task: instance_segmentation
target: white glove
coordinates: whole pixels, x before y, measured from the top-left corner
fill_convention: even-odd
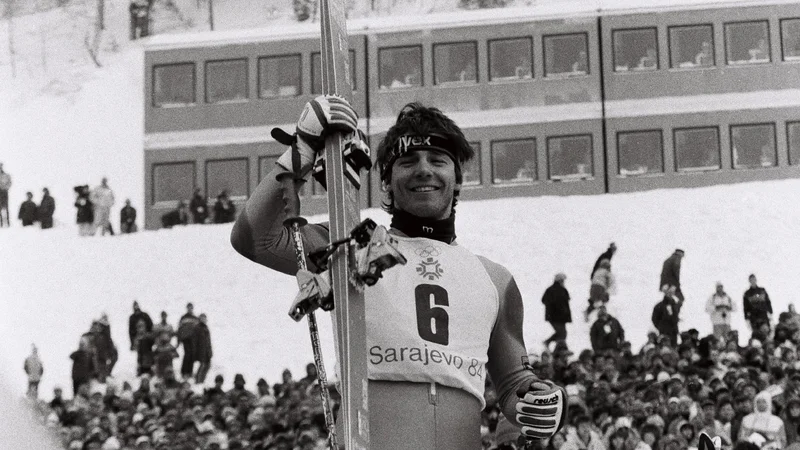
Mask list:
[[[527,390],[524,386],[518,390],[517,394],[520,398],[516,406],[517,413],[515,418],[521,427],[522,434],[530,439],[546,439],[554,435],[565,423],[568,406],[566,393],[564,389],[546,380],[538,380],[531,383]]]
[[[358,115],[346,99],[333,95],[322,95],[306,103],[298,121],[295,134],[291,135],[279,128],[274,128],[271,133],[275,140],[285,145],[291,145],[291,149],[284,153],[276,163],[282,170],[278,177],[288,173],[292,173],[295,179],[306,179],[313,166],[315,160],[324,147],[325,138],[332,133],[338,132],[349,133],[357,131]]]

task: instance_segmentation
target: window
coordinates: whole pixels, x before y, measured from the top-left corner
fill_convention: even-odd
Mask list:
[[[477,55],[477,45],[473,42],[460,43],[433,44],[434,66],[434,84],[454,83],[458,84],[467,83],[473,83],[477,82],[477,71],[476,67]]]
[[[676,163],[676,170],[681,171],[699,171],[718,170],[720,167],[720,156],[719,133],[717,127],[706,127],[702,128],[674,129],[674,140]]]
[[[259,182],[268,174],[275,168],[275,164],[279,158],[278,156],[260,156],[259,159]]]
[[[178,163],[174,163],[154,164],[152,175],[153,191],[153,203],[184,200],[188,201],[192,197],[195,186],[195,164],[192,162],[182,162]]]
[[[405,47],[385,48],[379,49],[379,79],[380,89],[393,89],[422,86],[422,46],[414,46],[412,47]]]
[[[593,176],[592,151],[592,135],[578,135],[576,136],[568,136],[548,137],[547,142],[549,179],[553,180],[574,179],[583,179]]]
[[[248,65],[246,59],[237,59],[233,60],[213,61],[206,62],[206,103],[220,103],[236,101],[242,101],[248,99]]]
[[[731,133],[731,142],[733,169],[741,169],[765,167],[772,167],[776,165],[777,158],[776,153],[775,124],[755,124],[753,125],[732,125],[730,129]]]
[[[710,67],[715,65],[714,52],[713,29],[712,25],[694,25],[690,26],[681,26],[669,27],[670,49],[670,68],[693,68]]]
[[[537,179],[536,155],[536,140],[532,139],[500,141],[491,142],[492,178],[494,184],[509,183],[528,183]]]
[[[800,61],[800,18],[796,18],[794,19],[789,19],[781,20],[782,52],[784,61]]]
[[[642,29],[614,30],[612,34],[614,45],[614,59],[615,71],[621,72],[630,71],[645,71],[654,70],[659,69],[657,45],[657,33],[655,28]]]
[[[191,105],[195,103],[195,63],[181,63],[175,64],[154,66],[153,71],[153,107],[170,107]]]
[[[236,158],[238,159],[216,160],[206,161],[206,192],[209,198],[215,198],[221,191],[226,190],[230,198],[247,198],[249,194],[249,166],[247,158]]]
[[[769,28],[767,21],[760,21],[756,22],[747,22],[731,23],[725,24],[726,51],[727,63],[731,65],[766,63],[771,61],[770,51]]]
[[[462,183],[463,186],[475,186],[481,184],[481,142],[471,142],[470,145],[475,151],[475,155],[473,159],[465,163],[462,167],[462,174],[463,178]]]
[[[792,165],[800,165],[800,122],[791,122],[787,124],[787,139],[789,154],[789,163]]]
[[[505,80],[528,79],[532,78],[532,42],[531,38],[517,38],[511,39],[493,40],[489,41],[489,76],[491,81]]]
[[[664,171],[663,164],[663,147],[662,132],[659,130],[650,130],[646,131],[618,132],[617,137],[618,161],[618,174],[625,176],[629,176],[642,175],[650,173],[661,173]]]
[[[312,84],[312,93],[317,95],[322,93],[322,82],[321,61],[319,52],[311,53],[312,78],[311,82]],[[357,88],[356,83],[355,66],[356,64],[355,51],[351,49],[349,50],[351,87],[355,91]]]
[[[287,97],[296,96],[301,94],[301,55],[291,55],[263,57],[258,59],[258,80],[259,98]]]
[[[554,76],[585,75],[589,73],[588,49],[587,44],[588,37],[586,33],[544,36],[545,77]]]

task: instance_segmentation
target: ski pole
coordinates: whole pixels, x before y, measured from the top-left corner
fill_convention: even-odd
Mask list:
[[[299,205],[298,186],[304,182],[303,180],[295,180],[291,177],[285,176],[280,179],[283,190],[283,198],[287,217],[283,223],[289,228],[294,246],[298,269],[307,271],[307,265],[301,231],[301,226],[307,225],[307,220],[299,216]],[[317,370],[317,379],[320,386],[320,393],[328,435],[328,440],[331,450],[339,450],[333,414],[331,407],[331,401],[323,359],[318,327],[314,311],[307,312],[307,318],[313,353],[314,360]]]

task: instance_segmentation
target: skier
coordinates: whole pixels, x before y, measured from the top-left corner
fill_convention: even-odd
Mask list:
[[[456,243],[454,207],[462,184],[462,168],[475,154],[457,125],[438,109],[411,102],[406,105],[379,145],[376,164],[386,197],[384,207],[392,216],[391,233],[408,263],[388,270],[377,284],[366,288],[367,356],[369,382],[370,442],[374,448],[429,450],[434,449],[476,448],[480,445],[481,410],[485,407],[484,391],[487,372],[493,381],[503,413],[528,437],[549,438],[562,427],[567,407],[566,392],[551,382],[537,378],[528,364],[522,332],[523,302],[514,278],[505,267],[473,254]],[[307,103],[297,124],[297,143],[278,160],[276,168],[262,180],[240,214],[232,230],[231,243],[238,252],[252,261],[293,276],[297,271],[295,253],[289,229],[282,225],[286,216],[281,186],[276,177],[288,173],[297,178],[306,178],[327,134],[334,132],[356,132],[357,114],[344,99],[334,96],[320,96]],[[320,248],[328,244],[328,223],[306,225],[301,231],[307,248]],[[552,405],[544,413],[535,405]],[[543,414],[533,418],[533,409]]]

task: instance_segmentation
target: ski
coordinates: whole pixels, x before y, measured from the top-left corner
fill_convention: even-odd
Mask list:
[[[338,417],[342,431],[341,442],[347,450],[364,450],[369,448],[369,426],[368,415],[365,305],[363,293],[350,282],[350,269],[355,266],[355,255],[348,245],[341,245],[330,255],[330,280],[335,304],[333,321],[339,370],[339,387],[342,398]],[[353,181],[348,179],[348,166],[345,160],[343,135],[337,134],[326,138],[325,153],[326,179],[331,243],[347,238],[360,222],[360,201],[359,188],[360,174],[349,174]],[[350,78],[348,43],[343,0],[320,0],[322,83],[323,93],[339,95],[352,102],[352,82]]]

